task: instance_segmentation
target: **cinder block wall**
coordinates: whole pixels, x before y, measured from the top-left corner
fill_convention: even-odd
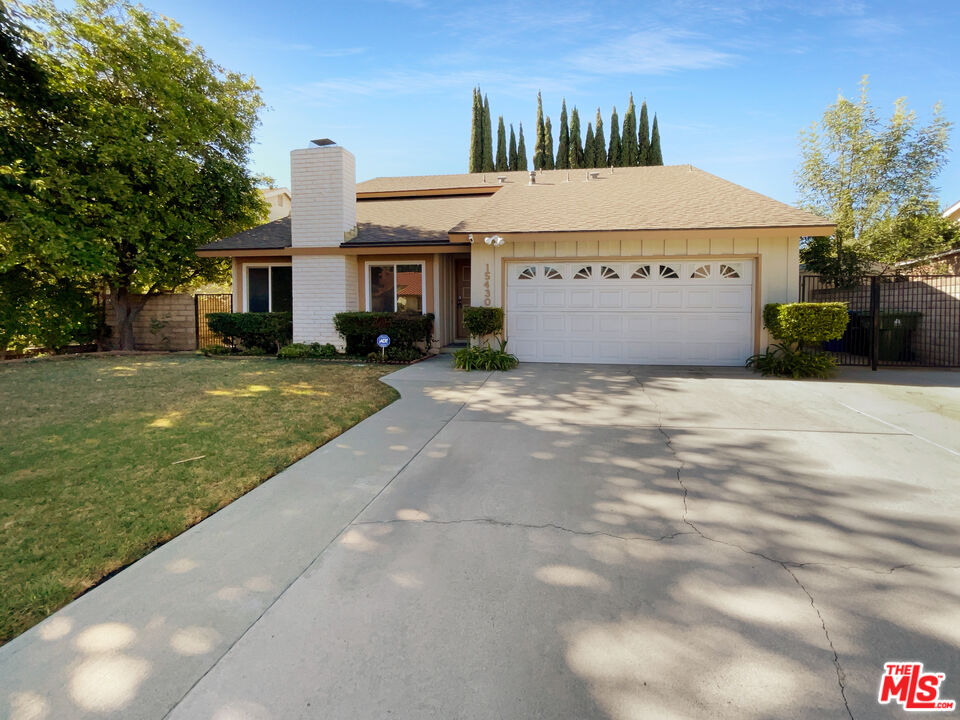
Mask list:
[[[133,323],[137,350],[196,350],[196,323],[194,299],[193,294],[177,293],[156,295],[150,298]],[[105,309],[105,322],[112,329],[111,336],[112,344],[116,347],[115,314],[112,301],[108,298]],[[134,301],[143,296],[133,296]]]

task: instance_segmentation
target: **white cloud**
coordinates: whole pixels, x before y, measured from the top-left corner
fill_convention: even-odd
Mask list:
[[[736,56],[710,47],[702,35],[674,29],[657,29],[638,32],[596,48],[583,51],[575,57],[575,65],[584,71],[598,75],[621,74],[640,74],[655,75],[681,70],[704,69],[732,64]]]

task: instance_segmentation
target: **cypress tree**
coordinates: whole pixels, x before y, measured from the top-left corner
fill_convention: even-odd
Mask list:
[[[592,168],[597,167],[595,152],[595,139],[592,124],[588,122],[588,126],[584,142],[584,148],[583,152],[584,156],[584,168]]]
[[[628,167],[637,165],[638,156],[636,118],[636,112],[634,103],[631,92],[627,111],[624,116],[623,125],[621,136],[621,143],[620,166]]]
[[[517,149],[517,161],[515,167],[512,169],[526,171],[528,167],[525,144],[522,126],[522,123],[519,123],[519,135]]]
[[[508,169],[512,171],[518,169],[518,154],[516,137],[512,123],[511,122],[510,129],[509,149],[508,162]]]
[[[555,165],[553,153],[553,139],[551,121],[548,115],[545,120],[545,132],[544,153],[545,169],[554,169]]]
[[[538,91],[537,102],[537,117],[535,131],[535,142],[533,160],[533,168],[540,171],[546,167],[545,150],[545,127],[543,115],[541,93]]]
[[[607,153],[603,127],[603,123],[599,107],[598,107],[595,120],[595,130],[594,157],[595,167],[607,167]]]
[[[478,87],[473,89],[473,100],[471,133],[469,163],[468,166],[468,172],[481,172],[482,166],[482,110],[479,91]]]
[[[492,132],[490,110],[488,98],[484,95],[482,112],[483,114],[483,147],[482,172],[492,172],[494,169]]]
[[[560,119],[560,126],[555,167],[558,169],[566,169],[570,167],[569,160],[569,138],[568,117],[565,102],[563,98]]]
[[[508,170],[507,148],[505,130],[504,124],[502,116],[498,116],[497,144],[497,150],[495,164],[495,170],[499,172]]]
[[[650,146],[650,140],[648,114],[646,104],[644,99],[641,106],[638,133],[638,165],[644,166],[652,164],[649,160]]]
[[[612,112],[609,149],[607,155],[607,164],[612,167],[620,166],[621,146],[621,140],[619,130],[619,120],[615,105]]]
[[[649,165],[661,166],[664,164],[661,149],[660,135],[658,127],[658,121],[655,113],[653,121],[651,143],[649,153]]]
[[[569,167],[573,169],[584,168],[584,153],[581,141],[579,114],[575,106],[572,111],[570,123],[570,149],[569,154],[570,160]]]

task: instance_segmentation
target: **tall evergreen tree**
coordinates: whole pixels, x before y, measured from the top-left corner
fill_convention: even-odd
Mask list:
[[[555,165],[557,169],[566,169],[570,167],[569,160],[569,134],[567,108],[563,98],[560,119],[560,125],[557,150],[556,161]]]
[[[581,140],[579,114],[577,108],[574,107],[571,114],[570,127],[570,149],[569,153],[570,161],[569,167],[575,169],[584,168],[584,152]]]
[[[607,167],[607,153],[605,137],[604,136],[603,123],[599,107],[598,107],[595,120],[595,130],[594,157],[595,167]]]
[[[661,149],[660,133],[659,133],[657,117],[655,113],[653,121],[651,143],[648,157],[650,165],[662,166],[664,164]]]
[[[506,171],[509,169],[508,163],[506,137],[503,117],[499,115],[498,119],[497,142],[497,150],[495,162],[495,170],[499,172]]]
[[[493,149],[492,131],[490,109],[488,98],[484,95],[482,112],[483,114],[483,149],[482,172],[491,172],[494,170]]]
[[[546,142],[544,116],[543,115],[541,93],[538,91],[537,100],[537,115],[535,131],[535,141],[533,159],[533,168],[540,171],[546,167],[546,157],[545,146]]]
[[[619,126],[619,118],[614,105],[611,118],[610,141],[607,156],[607,164],[612,167],[620,166],[620,160],[622,149]]]
[[[637,164],[643,166],[653,164],[649,161],[650,145],[650,139],[648,113],[645,99],[641,105],[638,132],[638,159]]]
[[[514,170],[526,171],[528,168],[528,162],[523,132],[522,123],[519,123],[517,153],[517,161]]]
[[[588,122],[587,132],[585,136],[583,153],[584,155],[584,168],[592,168],[597,167],[595,151],[595,139],[592,124]]]
[[[468,167],[470,173],[481,172],[482,168],[483,144],[482,119],[482,104],[479,87],[474,87],[473,92],[472,117],[469,162]]]
[[[516,136],[511,122],[510,129],[508,164],[508,170],[513,171],[518,169],[518,153]]]
[[[637,164],[638,156],[636,118],[636,111],[631,92],[627,111],[624,116],[623,125],[621,136],[621,148],[620,161],[619,165],[625,167],[634,166]]]
[[[545,159],[545,164],[544,169],[554,169],[555,165],[553,153],[553,138],[551,121],[548,115],[545,120],[544,161]]]

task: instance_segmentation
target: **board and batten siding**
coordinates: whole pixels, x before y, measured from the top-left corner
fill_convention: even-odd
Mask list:
[[[692,231],[686,235],[675,231],[669,233],[643,232],[570,232],[565,239],[545,239],[546,234],[503,234],[505,242],[499,249],[485,244],[480,237],[471,247],[472,305],[503,306],[505,302],[505,263],[511,260],[555,258],[571,259],[704,257],[713,256],[753,258],[756,262],[756,347],[762,349],[772,342],[760,322],[763,305],[770,302],[795,302],[799,295],[799,236],[791,236],[788,230]]]

